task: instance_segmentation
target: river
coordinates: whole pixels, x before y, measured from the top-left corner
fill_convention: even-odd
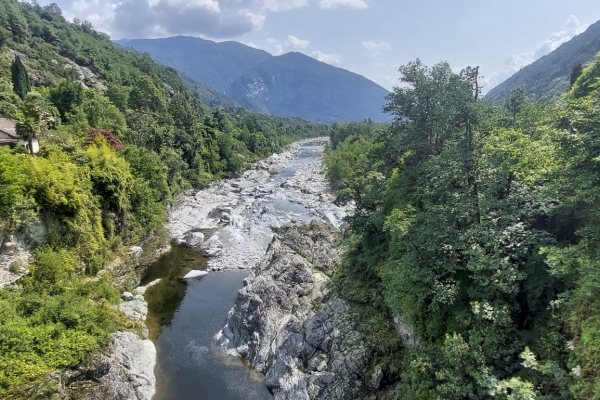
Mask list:
[[[272,157],[238,179],[221,183],[182,199],[171,213],[169,229],[175,240],[170,251],[149,267],[141,283],[143,285],[160,278],[160,282],[145,293],[149,313],[146,321],[157,348],[157,390],[154,400],[265,400],[273,398],[265,386],[262,376],[251,369],[240,359],[228,356],[215,344],[214,335],[223,327],[227,313],[233,305],[238,291],[243,285],[243,281],[250,273],[249,268],[260,259],[277,228],[284,224],[301,224],[317,219],[339,224],[346,212],[332,204],[333,196],[320,172],[320,153],[325,143],[321,141],[304,141],[287,154]],[[189,230],[200,231],[207,237],[217,234],[223,246],[222,255],[209,260],[199,252],[181,243]],[[215,271],[200,278],[185,281],[181,278],[191,270],[208,270]]]

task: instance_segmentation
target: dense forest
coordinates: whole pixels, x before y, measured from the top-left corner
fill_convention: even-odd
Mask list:
[[[532,103],[521,88],[513,91],[502,106],[492,106],[480,100],[478,68],[468,68],[457,74],[444,62],[429,68],[417,60],[400,68],[402,85],[389,94],[386,109],[396,120],[389,126],[366,124],[339,125],[333,127],[326,161],[328,178],[339,189],[338,202],[355,202],[356,210],[349,222],[349,251],[338,279],[340,292],[351,300],[368,305],[390,318],[400,315],[418,346],[381,343],[390,381],[394,382],[398,399],[600,399],[600,250],[600,166],[600,55],[583,72],[569,92],[553,104]],[[365,329],[381,341],[389,327],[372,316]]]
[[[103,269],[116,255],[126,256],[124,246],[140,243],[163,224],[168,204],[182,190],[202,187],[215,180],[241,172],[259,158],[280,151],[293,141],[303,137],[326,135],[327,128],[294,118],[280,118],[248,113],[242,109],[218,110],[207,108],[186,86],[175,71],[158,65],[148,55],[127,51],[114,45],[105,34],[95,31],[89,22],[67,22],[55,4],[43,7],[35,3],[20,3],[13,0],[0,0],[0,117],[15,121],[17,133],[28,140],[39,139],[42,150],[33,157],[22,147],[0,146],[0,242],[41,223],[47,231],[47,243],[37,248],[32,265],[10,265],[11,272],[30,271],[20,282],[18,290],[0,289],[0,398],[30,398],[34,392],[41,398],[49,398],[58,382],[48,373],[85,362],[91,353],[108,342],[109,334],[117,329],[139,329],[116,311],[121,289]]]

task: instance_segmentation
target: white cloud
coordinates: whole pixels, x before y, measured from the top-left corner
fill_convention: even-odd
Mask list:
[[[310,45],[310,41],[300,39],[290,34],[285,41],[277,40],[273,38],[267,38],[266,41],[274,49],[272,54],[280,55],[287,51],[304,50]]]
[[[377,56],[380,55],[381,51],[386,50],[388,50],[392,47],[386,42],[380,42],[366,41],[362,41],[362,46],[369,50],[373,56]]]
[[[289,35],[286,44],[291,47],[295,49],[306,49],[310,43],[309,41],[299,39],[291,35]]]
[[[339,66],[340,62],[340,56],[336,54],[329,54],[323,53],[320,51],[314,51],[309,55],[313,58],[317,59],[317,60],[331,65],[338,66]]]
[[[357,9],[363,9],[368,8],[368,4],[363,0],[319,0],[319,7],[325,9],[329,9],[339,7],[347,7]]]
[[[64,10],[65,17],[69,19],[77,18],[91,22],[96,29],[108,33],[114,38],[148,38],[181,34],[207,37],[217,39],[232,38],[262,27],[269,12],[285,11],[305,6],[312,0],[75,0],[69,7]]]
[[[308,0],[263,0],[263,8],[267,10],[276,12],[281,11],[285,11],[305,6],[308,4]]]
[[[585,31],[589,26],[589,24],[583,24],[572,14],[568,19],[564,30],[552,34],[549,39],[540,44],[536,49],[520,54],[510,55],[505,58],[502,68],[483,80],[484,86],[484,90],[486,91],[501,83],[519,70],[555,50],[562,44],[570,40],[575,36]]]
[[[69,20],[77,18],[91,22],[93,26],[100,30],[109,34],[113,34],[111,28],[114,18],[117,5],[101,0],[76,0],[71,5],[71,7],[63,12],[64,16]]]

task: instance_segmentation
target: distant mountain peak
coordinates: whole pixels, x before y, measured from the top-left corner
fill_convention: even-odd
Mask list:
[[[235,102],[250,110],[283,116],[294,116],[317,122],[342,122],[362,120],[369,118],[375,121],[386,121],[390,119],[381,111],[388,91],[377,84],[358,74],[319,61],[302,53],[291,52],[276,56],[235,41],[218,42],[187,36],[176,36],[170,38],[129,40],[119,44],[148,53],[159,62],[177,69],[191,78],[186,80],[209,105],[216,101],[228,101],[221,97],[226,95]],[[221,94],[212,93],[210,88]]]

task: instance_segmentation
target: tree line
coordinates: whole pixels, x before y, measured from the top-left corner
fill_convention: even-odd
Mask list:
[[[402,86],[392,90],[385,110],[395,118],[391,125],[350,124],[333,127],[325,161],[328,178],[338,190],[338,202],[353,202],[357,209],[349,220],[349,251],[339,276],[339,291],[350,300],[371,305],[390,320],[400,315],[419,345],[409,346],[388,342],[388,353],[397,357],[382,356],[389,382],[394,382],[396,399],[600,399],[599,351],[600,261],[600,177],[598,163],[600,155],[600,57],[575,75],[571,90],[555,103],[536,103],[529,100],[522,89],[515,89],[501,107],[488,104],[481,98],[478,68],[467,68],[456,74],[445,61],[429,68],[417,60],[400,68]],[[380,330],[394,328],[389,324]]]

